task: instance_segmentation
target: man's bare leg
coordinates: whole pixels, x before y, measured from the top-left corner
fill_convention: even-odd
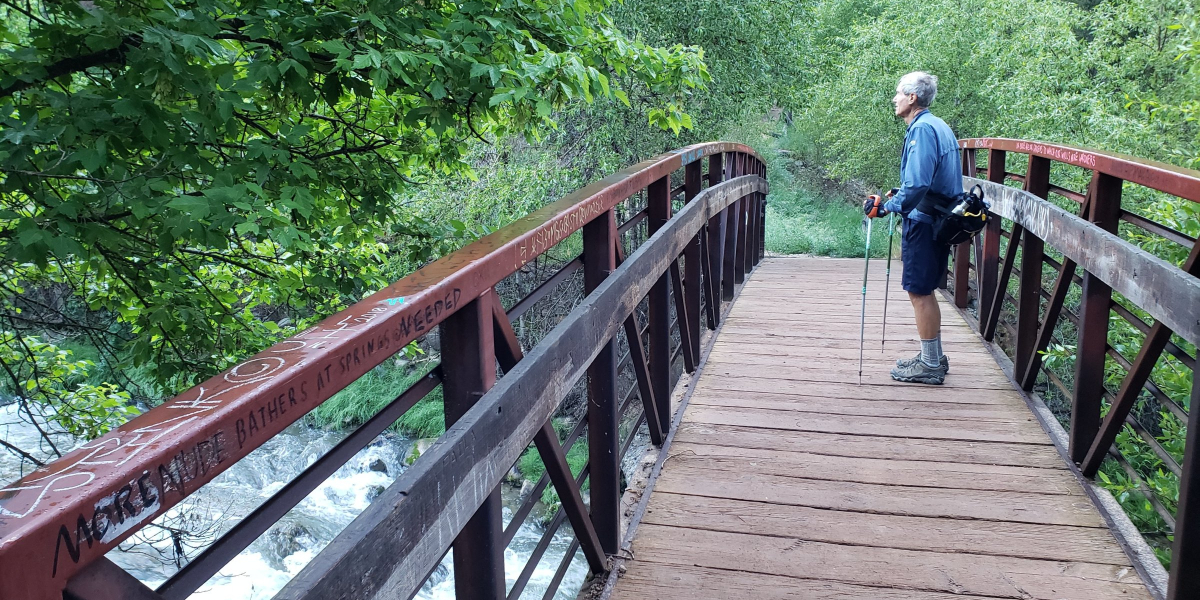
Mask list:
[[[925,340],[939,338],[941,321],[940,306],[933,294],[925,295],[919,295],[909,292],[909,298],[914,308],[917,327],[920,339]]]
[[[933,295],[917,295],[909,292],[910,301],[913,305],[919,336],[921,340],[921,353],[919,357],[920,362],[931,368],[943,368],[948,370],[948,362],[942,354],[940,331],[941,316],[939,303]]]

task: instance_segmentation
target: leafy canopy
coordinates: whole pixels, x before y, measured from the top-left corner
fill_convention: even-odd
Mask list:
[[[653,47],[627,37],[605,16],[608,0],[490,0],[463,2],[428,0],[203,0],[182,3],[146,2],[0,2],[0,243],[3,328],[19,339],[24,331],[93,332],[124,336],[125,361],[151,366],[155,379],[180,388],[383,285],[390,241],[414,231],[398,198],[407,186],[434,173],[470,173],[463,156],[472,139],[539,134],[559,107],[604,96],[627,101],[615,77],[650,89],[659,101],[648,116],[658,125],[677,130],[691,122],[682,109],[686,95],[710,79],[698,48]],[[23,289],[64,287],[86,302],[87,313],[112,315],[98,326],[50,302],[35,303]]]

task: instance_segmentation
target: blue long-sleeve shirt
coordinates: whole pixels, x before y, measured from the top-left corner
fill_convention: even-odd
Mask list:
[[[886,211],[899,213],[915,221],[933,223],[933,217],[915,209],[930,191],[947,197],[953,197],[963,192],[960,156],[955,134],[943,120],[933,115],[926,109],[919,113],[908,126],[901,156],[900,170],[902,183],[898,193],[883,205]]]

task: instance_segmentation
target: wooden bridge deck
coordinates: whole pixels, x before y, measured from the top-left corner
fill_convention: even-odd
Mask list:
[[[894,383],[887,373],[896,357],[914,355],[918,345],[911,307],[899,286],[899,263],[893,276],[886,344],[881,352],[879,311],[867,317],[866,372],[857,386],[861,260],[767,259],[750,276],[707,360],[636,533],[626,571],[617,583],[613,597],[622,599],[781,598],[948,599],[952,598],[1127,599],[1150,597],[1131,563],[1025,403],[955,309],[943,303],[943,340],[952,366],[944,387]],[[881,260],[873,263],[869,297],[881,301],[885,269]]]

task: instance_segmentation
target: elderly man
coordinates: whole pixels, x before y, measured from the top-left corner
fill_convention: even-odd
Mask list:
[[[962,193],[961,166],[956,136],[945,122],[928,111],[937,93],[937,77],[924,72],[914,72],[901,77],[893,101],[896,116],[903,118],[908,126],[900,161],[901,187],[890,192],[888,201],[873,195],[864,205],[864,212],[873,219],[894,212],[903,215],[903,234],[901,250],[903,269],[902,288],[907,291],[914,310],[921,346],[920,354],[910,359],[900,359],[890,375],[897,381],[941,385],[950,366],[942,351],[940,333],[941,316],[939,306],[933,292],[945,275],[950,247],[935,240],[933,224],[955,195]]]

